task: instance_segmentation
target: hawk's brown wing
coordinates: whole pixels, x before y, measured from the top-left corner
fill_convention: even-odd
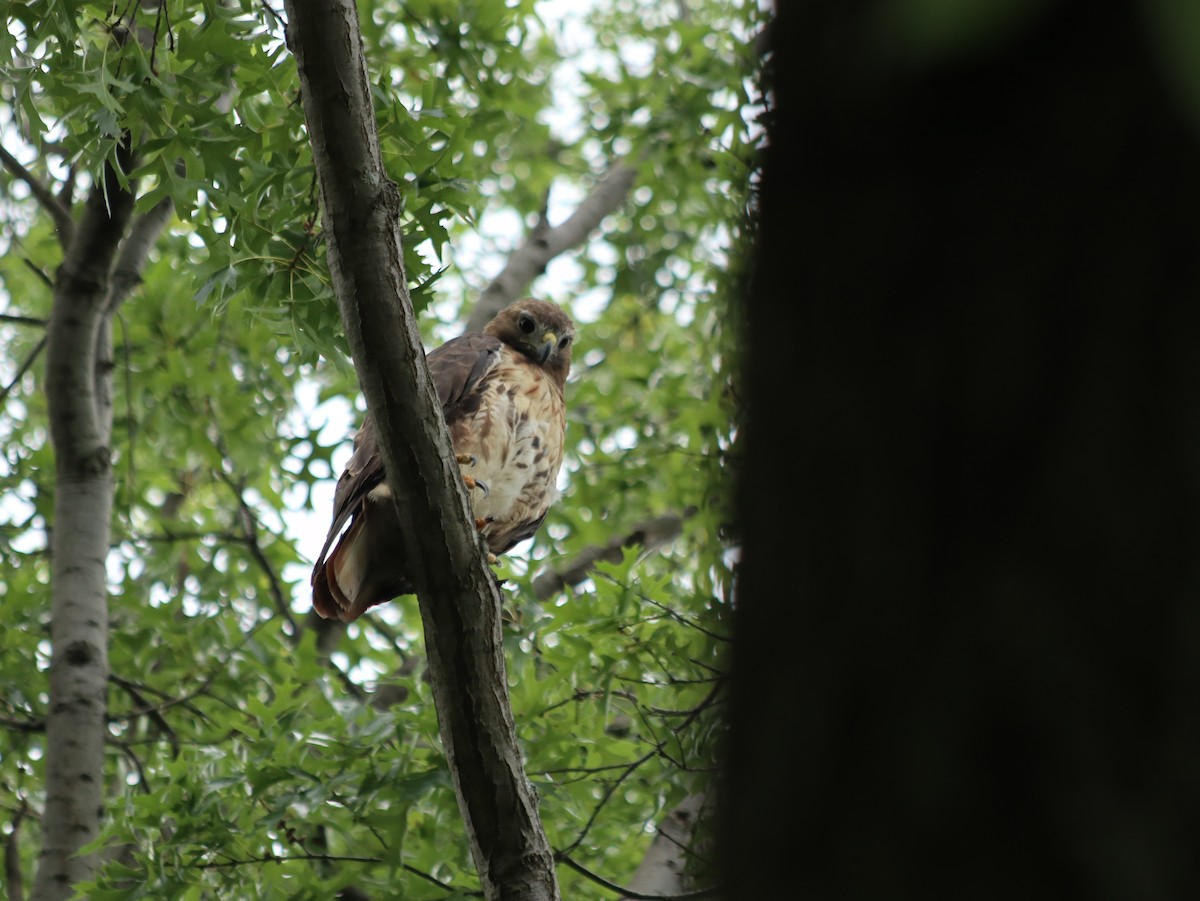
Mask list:
[[[499,362],[503,344],[498,338],[484,334],[468,334],[451,340],[433,351],[426,357],[446,422],[451,425],[459,416],[472,413],[478,408],[481,396],[480,388],[485,378]]]
[[[372,605],[413,590],[405,572],[406,564],[400,549],[402,544],[384,479],[384,469],[378,446],[377,429],[369,413],[354,438],[354,450],[335,488],[333,519],[311,577],[314,607],[321,616],[351,621]],[[491,335],[472,334],[453,339],[428,354],[427,360],[446,422],[451,423],[479,408],[480,385],[499,359],[502,343]],[[360,553],[353,559],[355,586],[340,586],[331,569],[343,570],[342,554],[353,545]]]

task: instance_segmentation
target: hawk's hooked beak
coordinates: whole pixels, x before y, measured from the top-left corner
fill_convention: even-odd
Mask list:
[[[539,364],[545,364],[556,348],[558,341],[558,336],[552,332],[544,332],[542,344],[537,350],[537,357]]]

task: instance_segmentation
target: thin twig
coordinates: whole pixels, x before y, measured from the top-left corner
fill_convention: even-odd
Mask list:
[[[106,737],[106,742],[120,749],[123,754],[131,761],[138,775],[139,784],[145,793],[150,793],[150,787],[149,787],[144,767],[140,759],[130,746],[125,742],[110,735]]]
[[[265,11],[266,10],[280,27],[285,27],[286,24],[281,14],[274,9],[265,0],[259,3]]]
[[[47,186],[38,179],[0,144],[0,164],[13,175],[28,186],[32,194],[51,217],[55,225],[60,245],[65,248],[69,246],[74,232],[74,223],[69,211]]]
[[[641,893],[620,886],[600,876],[572,859],[565,853],[558,853],[555,858],[595,883],[632,901],[687,901],[710,896],[718,892],[718,887],[714,886],[680,894],[668,895]]]
[[[193,690],[178,696],[170,696],[158,689],[145,685],[140,685],[115,674],[110,674],[109,679],[134,697],[143,707],[112,716],[109,720],[130,720],[142,716],[155,716],[172,707],[182,705],[198,716],[204,716],[201,712],[190,704],[192,700],[204,694],[222,671],[222,668],[214,668],[201,684]],[[151,704],[142,696],[142,692],[154,693],[165,699],[161,703]]]
[[[55,286],[54,281],[46,272],[27,257],[22,257],[22,261],[27,268],[40,280],[43,285],[52,291]],[[48,326],[48,319],[46,323]]]
[[[48,320],[40,318],[20,315],[8,314],[0,313],[0,322],[41,327],[46,327],[48,324]]]
[[[119,679],[113,679],[110,673],[110,680],[115,682],[123,688],[144,709],[133,714],[125,715],[130,721],[143,714],[149,717],[167,737],[172,747],[172,757],[177,759],[180,749],[177,735],[164,716],[161,711],[170,705],[169,702],[162,705],[151,705],[140,691],[130,683]]]
[[[468,890],[456,887],[450,884],[443,882],[432,875],[407,864],[400,864],[402,869],[431,883],[444,890],[471,897],[478,897],[483,895],[482,890]]]
[[[218,468],[215,472],[218,478],[228,486],[237,500],[241,514],[246,546],[252,557],[266,576],[269,590],[277,610],[289,625],[289,636],[294,640],[299,639],[300,627],[290,610],[290,606],[283,593],[280,581],[258,540],[258,520],[253,510],[244,498],[244,484],[233,480],[230,476]],[[215,442],[218,450],[227,461],[232,461],[219,440]]]
[[[0,391],[0,406],[3,406],[9,395],[22,378],[27,371],[32,365],[47,343],[47,336],[43,335],[33,349],[22,363],[10,383]]]
[[[271,855],[241,859],[233,859],[225,861],[214,861],[208,862],[194,861],[189,866],[201,869],[209,869],[233,867],[261,863],[284,863],[296,861],[383,863],[384,861],[379,858],[317,854],[292,854],[287,856]]]
[[[6,717],[0,717],[0,727],[11,729],[24,732],[39,732],[44,731],[46,725],[44,719],[29,719],[23,720]]]
[[[565,855],[579,847],[596,821],[602,809],[624,781],[643,764],[661,754],[661,744],[646,754],[626,765],[623,772],[615,779],[607,785],[603,794],[598,801],[587,821],[573,842],[561,853]]]
[[[293,644],[298,644],[301,637],[301,628],[291,613],[290,606],[284,596],[280,582],[257,540],[257,518],[243,496],[243,486],[222,470],[218,468],[215,473],[231,490],[237,499],[243,516],[243,527],[246,531],[244,542],[252,556],[267,576],[269,585],[276,608],[289,624],[290,630],[287,634]],[[351,695],[359,699],[365,697],[362,689],[340,668],[330,663],[331,667]],[[233,461],[219,435],[211,439],[222,459],[232,467]]]

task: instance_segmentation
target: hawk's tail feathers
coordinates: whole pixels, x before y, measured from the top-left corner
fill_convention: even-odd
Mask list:
[[[317,567],[312,578],[314,610],[325,619],[337,619],[346,623],[351,622],[363,613],[369,604],[356,604],[367,566],[366,553],[367,542],[359,540],[365,524],[365,517],[355,517],[351,525],[340,538],[328,558]]]

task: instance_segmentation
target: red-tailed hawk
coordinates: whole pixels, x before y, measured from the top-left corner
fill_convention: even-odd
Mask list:
[[[469,486],[475,520],[491,554],[501,554],[535,533],[557,495],[556,481],[563,454],[565,427],[564,385],[569,371],[575,328],[569,316],[554,304],[525,298],[500,311],[481,332],[460,336],[428,353],[427,360],[464,478]],[[378,448],[375,424],[368,413],[354,440],[354,451],[336,485],[332,524],[312,573],[313,607],[320,616],[350,623],[370,607],[415,590],[407,574],[406,556]]]

